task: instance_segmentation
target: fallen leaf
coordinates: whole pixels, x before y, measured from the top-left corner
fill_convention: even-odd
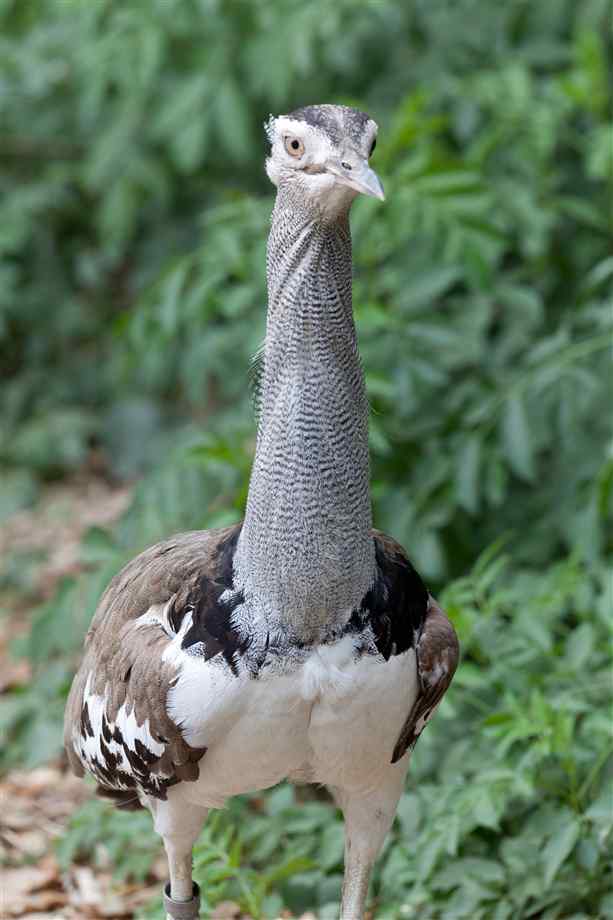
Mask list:
[[[46,907],[46,904],[40,905],[33,904],[33,895],[45,888],[56,887],[60,884],[57,869],[51,865],[45,866],[22,866],[3,870],[2,901],[3,915],[14,916],[23,916],[28,907]]]

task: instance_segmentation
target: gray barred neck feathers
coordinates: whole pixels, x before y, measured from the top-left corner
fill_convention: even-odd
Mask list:
[[[323,634],[347,620],[374,580],[375,566],[369,486],[368,410],[352,312],[351,283],[351,240],[347,213],[332,221],[321,221],[280,186],[274,211],[268,246],[267,267],[269,299],[259,430],[245,518],[235,562],[238,585],[248,601],[260,608],[270,623],[288,631],[299,642],[317,641]]]
[[[277,213],[283,212],[287,215],[291,214],[298,219],[323,227],[329,225],[348,224],[349,210],[358,193],[353,189],[336,183],[324,172],[309,173],[306,177],[298,171],[293,171],[279,182],[273,215],[273,224]]]

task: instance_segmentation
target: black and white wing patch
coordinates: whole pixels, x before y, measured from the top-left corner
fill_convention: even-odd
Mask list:
[[[84,659],[71,689],[65,715],[65,748],[73,771],[81,775],[85,769],[99,781],[98,793],[115,799],[118,803],[132,808],[143,794],[165,800],[168,788],[181,781],[195,781],[199,774],[199,760],[206,754],[206,746],[193,747],[185,740],[181,718],[173,718],[168,708],[168,695],[175,685],[182,666],[168,653],[176,643],[187,654],[199,654],[206,661],[219,656],[236,673],[235,659],[244,651],[242,638],[234,633],[230,619],[231,607],[221,602],[220,597],[231,585],[233,558],[240,525],[222,530],[184,534],[150,548],[126,566],[110,584],[102,599],[88,634]]]
[[[161,734],[162,722],[153,711],[145,718],[137,711],[142,703],[137,690],[127,687],[125,700],[119,709],[114,712],[109,699],[93,691],[91,675],[84,688],[80,722],[74,726],[72,734],[72,750],[84,767],[94,776],[98,783],[97,792],[104,797],[113,799],[119,807],[130,808],[139,807],[139,793],[166,800],[167,789],[182,780],[193,781],[199,776],[198,762],[206,752],[206,748],[192,748],[181,737],[171,738],[171,731]],[[172,725],[172,733],[176,734],[176,727]],[[171,721],[164,715],[165,724]]]
[[[414,747],[419,736],[438,706],[452,681],[459,659],[459,643],[453,626],[446,615],[431,596],[427,612],[416,647],[417,672],[420,691],[413,705],[394,748],[391,762],[396,763],[409,749]]]

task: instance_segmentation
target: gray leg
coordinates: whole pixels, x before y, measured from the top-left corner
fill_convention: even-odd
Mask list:
[[[165,835],[163,839],[168,861],[170,880],[164,891],[164,904],[168,920],[195,920],[199,915],[200,898],[198,889],[192,879],[192,850],[196,837],[190,834]]]
[[[407,762],[393,766],[383,777],[375,791],[369,791],[334,789],[333,794],[343,811],[345,819],[345,866],[340,920],[362,920],[366,904],[371,870],[393,821],[398,801],[404,786]]]
[[[168,860],[169,874],[169,884],[165,887],[163,897],[167,920],[196,920],[199,916],[200,899],[198,887],[192,880],[192,848],[203,826],[208,810],[191,804],[187,805],[178,799],[169,797],[168,801],[150,802],[156,831],[162,837]]]

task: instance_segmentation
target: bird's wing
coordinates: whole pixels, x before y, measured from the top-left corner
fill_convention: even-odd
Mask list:
[[[180,725],[169,716],[166,697],[177,679],[176,657],[169,653],[179,642],[183,650],[199,643],[199,652],[206,660],[222,654],[232,668],[234,651],[240,651],[240,640],[233,632],[230,621],[231,607],[219,598],[231,585],[234,552],[241,524],[226,529],[181,534],[148,549],[133,560],[111,581],[101,600],[86,638],[84,659],[72,685],[65,713],[65,745],[70,765],[78,775],[86,769],[98,779],[99,790],[125,806],[138,803],[138,792],[165,799],[167,788],[181,780],[196,780],[199,772],[198,763],[207,748],[193,748],[184,740]]]
[[[418,692],[394,748],[391,763],[397,762],[416,741],[449,687],[457,666],[459,657],[459,645],[454,628],[444,612],[428,592],[420,577],[411,564],[402,546],[389,536],[374,530],[377,575],[373,586],[364,599],[362,606],[367,611],[367,621],[373,633],[377,650],[387,660],[392,655],[400,654],[411,648],[415,648]]]
[[[391,762],[395,763],[405,754],[408,749],[414,747],[421,732],[438,706],[452,681],[459,659],[459,643],[453,626],[444,612],[430,595],[427,610],[416,646],[416,657],[419,692],[397,740]]]

